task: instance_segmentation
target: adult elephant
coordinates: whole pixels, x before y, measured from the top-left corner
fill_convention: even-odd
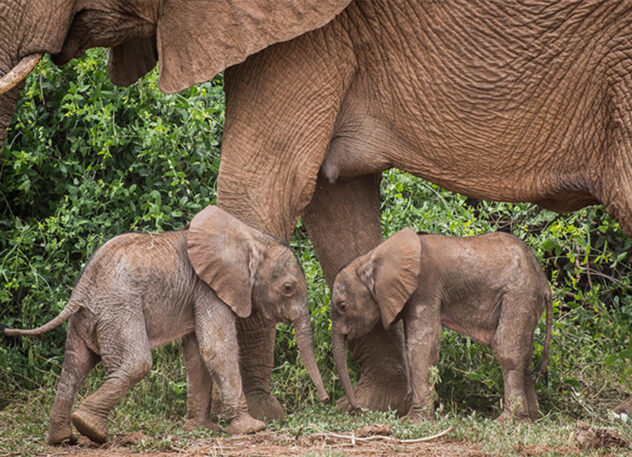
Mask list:
[[[129,85],[160,61],[160,87],[170,93],[208,79],[227,66],[225,77],[227,103],[217,204],[254,226],[288,240],[301,214],[329,282],[345,262],[380,243],[379,186],[381,171],[394,166],[473,198],[530,202],[558,211],[568,211],[599,202],[632,235],[632,5],[622,0],[532,0],[527,2],[444,0],[275,1],[136,0],[0,1],[0,75],[32,53],[50,52],[60,64],[94,46],[111,46],[109,69],[113,82]],[[350,348],[363,371],[355,392],[361,406],[406,410],[404,369],[397,349],[401,343],[399,332],[377,330]],[[264,327],[256,316],[241,328],[242,341],[250,346],[243,365],[244,385],[252,413],[275,418],[282,410],[268,392],[275,329]],[[0,102],[0,121],[6,126],[18,92],[14,87]],[[617,408],[632,415],[632,399]]]

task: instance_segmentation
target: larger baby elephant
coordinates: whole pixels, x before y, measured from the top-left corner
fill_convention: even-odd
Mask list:
[[[541,367],[546,371],[551,333],[551,294],[546,277],[533,254],[524,243],[512,235],[496,233],[464,238],[416,233],[405,228],[366,254],[355,259],[336,276],[332,292],[332,339],[334,359],[345,392],[352,407],[357,407],[346,364],[344,340],[361,337],[381,321],[386,329],[401,317],[404,323],[406,349],[409,365],[412,402],[407,416],[415,421],[433,415],[429,368],[438,363],[441,325],[468,335],[479,341],[490,345],[502,368],[504,379],[504,410],[499,420],[514,416],[518,419],[536,420],[539,414],[535,389],[530,375],[534,332],[543,310],[547,308],[546,331]]]
[[[79,432],[99,443],[107,439],[107,415],[130,388],[150,371],[152,364],[151,349],[181,337],[187,338],[186,348],[196,347],[196,354],[185,350],[185,358],[203,360],[196,367],[205,373],[192,373],[196,364],[187,362],[189,379],[204,379],[210,373],[219,391],[229,425],[228,433],[247,433],[265,428],[264,423],[250,416],[242,388],[235,316],[248,317],[253,306],[268,321],[292,322],[295,326],[298,347],[307,369],[322,399],[327,398],[314,357],[305,279],[298,261],[289,248],[272,237],[262,233],[216,207],[210,205],[194,218],[188,230],[153,234],[125,234],[114,238],[98,249],[80,277],[64,310],[50,322],[34,330],[5,329],[8,335],[35,335],[48,331],[69,318],[64,364],[50,419],[48,443],[57,444],[68,440],[72,442],[71,420]],[[85,400],[71,416],[71,410],[77,390],[100,358],[108,375],[102,386]],[[210,393],[210,385],[189,386]]]

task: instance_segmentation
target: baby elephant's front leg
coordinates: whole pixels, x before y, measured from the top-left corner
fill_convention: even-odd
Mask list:
[[[187,375],[187,417],[183,428],[186,430],[194,430],[200,427],[203,427],[215,432],[221,432],[222,428],[210,418],[211,404],[212,379],[205,363],[201,356],[197,338],[194,332],[182,337],[182,347],[185,363]]]
[[[239,350],[234,316],[231,310],[211,293],[212,296],[198,302],[195,306],[196,334],[201,356],[217,387],[224,408],[223,413],[229,424],[225,430],[230,434],[240,434],[256,432],[265,428],[264,423],[250,416],[245,396],[243,392],[241,376],[239,366]]]
[[[436,365],[439,359],[440,339],[441,331],[440,304],[428,306],[408,306],[409,310],[404,317],[404,323],[406,334],[406,349],[409,366],[409,386],[412,396],[411,404],[408,414],[404,417],[414,422],[418,422],[424,419],[432,419],[434,415],[433,389],[430,383],[430,367]]]

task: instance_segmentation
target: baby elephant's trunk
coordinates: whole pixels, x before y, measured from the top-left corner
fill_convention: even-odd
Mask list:
[[[352,408],[356,410],[359,409],[355,398],[349,374],[347,363],[345,341],[344,335],[334,325],[332,329],[332,349],[335,366],[346,396]]]
[[[313,342],[313,338],[309,316],[306,317],[302,317],[293,322],[298,347],[301,358],[308,374],[315,385],[317,391],[321,402],[328,402],[329,396],[325,388],[316,362]]]
[[[80,309],[81,305],[71,300],[67,305],[54,319],[39,327],[34,329],[17,329],[5,328],[4,331],[7,336],[35,336],[46,332],[60,325]]]

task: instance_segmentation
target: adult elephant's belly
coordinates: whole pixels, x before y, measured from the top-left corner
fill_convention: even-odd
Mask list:
[[[520,102],[520,90],[508,96],[499,89],[487,98],[472,100],[472,91],[453,87],[453,95],[433,100],[433,105],[417,105],[414,109],[402,108],[396,116],[397,135],[388,154],[390,164],[446,188],[472,197],[498,201],[531,202],[559,212],[573,211],[583,206],[599,202],[598,190],[602,181],[602,167],[607,145],[604,112],[579,113],[544,90],[534,91],[529,98]],[[434,93],[427,98],[437,97]]]
[[[522,161],[518,158],[512,161],[503,160],[507,155],[501,153],[493,154],[489,152],[483,157],[481,150],[473,149],[470,154],[459,156],[453,152],[458,148],[456,144],[449,150],[436,149],[434,154],[428,156],[418,155],[423,164],[412,161],[408,163],[394,164],[396,167],[448,189],[471,197],[490,200],[517,202],[531,202],[547,209],[563,213],[573,211],[588,205],[600,203],[600,199],[594,193],[596,186],[594,179],[601,173],[596,167],[587,164],[583,166],[583,170],[573,170],[571,164],[566,171],[562,166],[563,158],[560,157],[555,166],[552,162],[536,158],[536,153],[524,153]],[[544,156],[545,151],[537,151],[540,155]]]
[[[509,26],[515,18],[502,8],[496,14],[500,24],[491,23],[486,13],[471,5],[457,10],[469,18],[460,18],[459,14],[443,16],[410,15],[399,19],[400,28],[419,31],[414,39],[390,41],[378,47],[380,60],[372,60],[372,54],[359,59],[378,71],[360,77],[352,88],[338,126],[344,135],[334,141],[365,141],[369,152],[358,153],[362,162],[374,163],[377,168],[397,167],[450,189],[473,197],[503,201],[529,201],[559,211],[567,211],[608,198],[603,185],[607,159],[612,151],[617,106],[612,96],[612,59],[603,58],[609,49],[608,38],[614,31],[604,31],[601,15],[588,9],[580,13],[592,19],[583,24],[570,9],[562,8],[554,18],[539,16],[525,17],[522,26]],[[567,28],[574,30],[577,24],[582,24],[581,33],[561,33]]]
[[[320,171],[332,182],[374,173],[395,167],[454,191],[476,198],[501,201],[530,202],[558,212],[568,212],[601,201],[596,190],[604,188],[605,178],[602,167],[605,140],[588,141],[588,137],[600,139],[606,130],[599,131],[597,126],[585,128],[578,122],[572,122],[573,114],[556,110],[503,112],[500,107],[511,103],[489,100],[485,106],[482,101],[475,107],[462,93],[452,106],[445,105],[445,101],[435,100],[431,111],[426,104],[392,106],[390,113],[359,106],[343,113]],[[592,116],[592,124],[599,124],[599,112]],[[406,98],[419,99],[423,97],[412,94]],[[556,122],[554,116],[558,116],[565,122]]]

